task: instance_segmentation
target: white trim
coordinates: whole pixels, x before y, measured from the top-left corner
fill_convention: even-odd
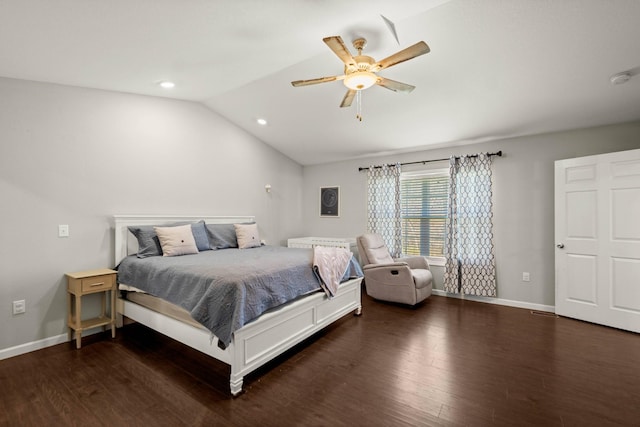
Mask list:
[[[0,360],[2,360],[17,356],[48,347],[60,344],[68,341],[68,333],[58,335],[43,339],[0,350]]]
[[[28,353],[49,347],[64,343],[69,342],[68,333],[58,335],[54,336],[8,348],[4,349],[0,349],[0,360],[2,360]],[[82,336],[84,337],[104,332],[103,327],[97,327],[87,331],[83,331]],[[108,326],[106,329],[111,330]]]
[[[448,293],[443,290],[437,289],[433,289],[431,294],[442,296],[473,301],[513,307],[555,313],[555,306],[546,305],[510,300],[499,298],[465,295]]]

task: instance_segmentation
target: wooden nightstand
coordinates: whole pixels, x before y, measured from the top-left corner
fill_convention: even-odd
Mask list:
[[[73,331],[75,331],[76,346],[79,350],[81,346],[81,341],[82,331],[97,327],[102,326],[106,329],[107,324],[111,326],[112,338],[115,338],[115,310],[116,288],[116,271],[109,269],[98,269],[80,272],[67,273],[67,297],[69,337],[70,342],[73,338]],[[81,300],[83,295],[94,294],[102,291],[102,305],[101,313],[98,317],[86,320],[82,320]],[[110,304],[109,317],[107,317],[106,310],[107,293],[110,293]],[[73,294],[76,298],[71,298]]]

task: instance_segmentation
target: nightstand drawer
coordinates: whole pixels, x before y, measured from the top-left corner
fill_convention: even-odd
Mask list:
[[[103,275],[99,276],[95,276],[83,279],[81,281],[82,292],[84,293],[102,291],[111,289],[113,286],[114,275]]]

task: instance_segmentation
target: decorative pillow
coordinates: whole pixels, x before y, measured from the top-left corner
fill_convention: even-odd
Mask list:
[[[144,258],[154,256],[162,256],[162,249],[159,241],[153,226],[129,226],[128,229],[136,238],[138,242],[138,247],[137,258]]]
[[[128,229],[136,238],[138,242],[138,247],[137,258],[144,258],[152,256],[162,256],[163,252],[160,242],[154,229],[156,227],[160,227],[160,225],[155,226],[151,225],[149,226],[129,226]],[[162,225],[162,227],[168,227],[181,226],[189,224],[191,225],[194,238],[199,251],[210,250],[209,239],[206,232],[204,219],[196,223],[182,222],[170,224]]]
[[[191,224],[193,234],[198,251],[202,251],[211,250],[208,236],[206,231],[205,224],[204,220],[199,221],[199,222]]]
[[[216,249],[237,248],[238,246],[235,229],[233,224],[206,224],[205,226],[209,238],[210,248],[215,250]]]
[[[191,225],[187,224],[182,226],[164,227],[154,227],[154,228],[163,251],[163,256],[167,257],[198,253],[198,248],[197,248]]]
[[[234,224],[235,232],[237,237],[238,247],[242,249],[257,247],[261,246],[260,238],[258,231],[258,227],[256,223],[251,224]]]

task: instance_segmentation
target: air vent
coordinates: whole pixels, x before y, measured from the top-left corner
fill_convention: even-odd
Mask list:
[[[558,318],[559,316],[554,313],[542,311],[531,310],[530,313],[533,315],[547,317],[551,317]]]

